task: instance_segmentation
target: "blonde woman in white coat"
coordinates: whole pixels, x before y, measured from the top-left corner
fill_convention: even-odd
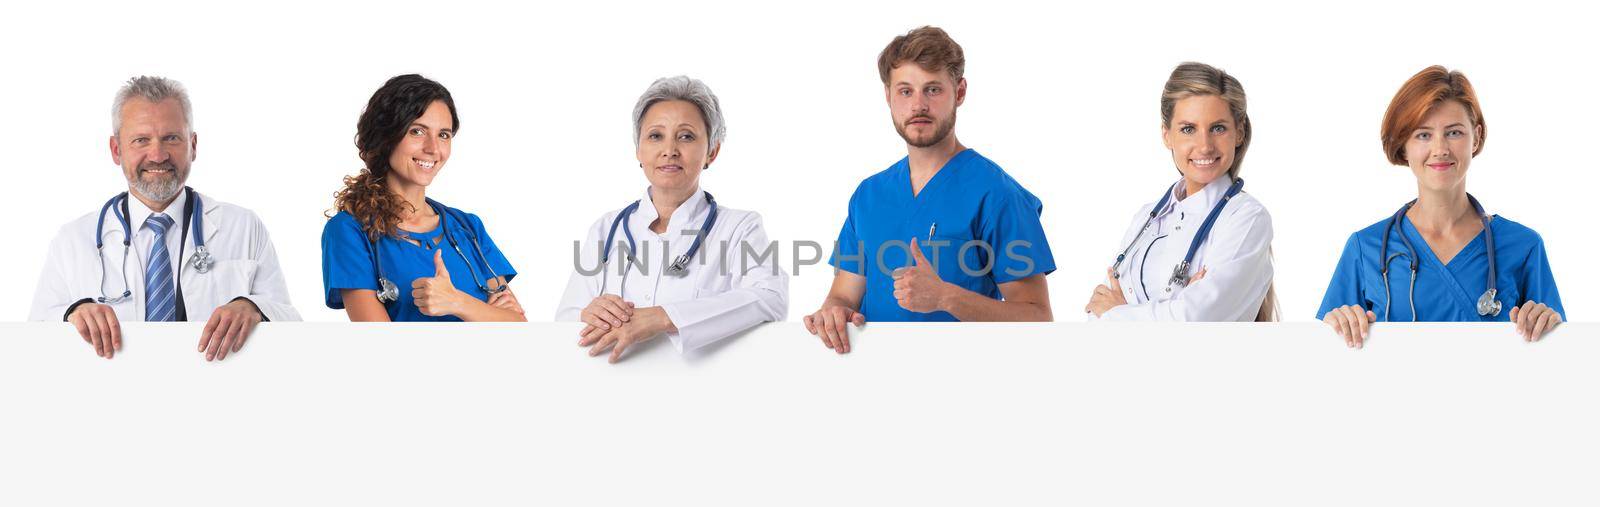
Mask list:
[[[1161,98],[1162,139],[1182,177],[1168,188],[1158,201],[1143,205],[1132,221],[1113,265],[1107,269],[1107,282],[1095,288],[1085,309],[1093,319],[1139,321],[1256,321],[1277,320],[1270,244],[1273,236],[1271,218],[1263,205],[1244,191],[1238,172],[1252,135],[1244,90],[1235,78],[1219,69],[1200,63],[1183,63],[1174,70]]]

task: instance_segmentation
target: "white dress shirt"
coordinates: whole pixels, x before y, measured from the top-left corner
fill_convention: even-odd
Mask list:
[[[185,243],[183,210],[189,196],[182,191],[162,212],[174,221],[164,237],[175,277],[180,277],[188,321],[206,321],[214,309],[239,297],[249,298],[269,321],[297,321],[302,319],[291,304],[276,254],[266,229],[254,213],[240,207],[218,201],[202,194],[203,235],[214,264],[207,273],[199,273],[189,261],[195,254],[193,231]],[[113,210],[104,210],[104,226],[100,232],[104,245],[103,261],[96,251],[94,238],[100,213],[89,213],[63,226],[50,245],[46,263],[40,277],[29,319],[33,321],[61,321],[67,308],[83,298],[119,297],[125,289],[132,292],[131,297],[111,305],[119,321],[144,321],[145,312],[145,268],[156,234],[143,224],[153,212],[137,198],[130,196],[127,200],[132,237],[124,264],[123,247],[124,231]]]
[[[1205,277],[1184,287],[1167,284],[1176,266],[1181,263],[1203,222],[1234,181],[1224,175],[1204,187],[1195,195],[1185,197],[1185,185],[1175,184],[1172,196],[1141,236],[1140,231],[1156,202],[1145,204],[1135,216],[1119,247],[1125,247],[1138,239],[1118,270],[1123,296],[1129,303],[1109,309],[1099,318],[1105,320],[1155,321],[1253,321],[1258,314],[1273,278],[1270,244],[1273,236],[1271,219],[1266,209],[1249,194],[1242,191],[1228,202],[1194,257],[1189,272],[1191,277],[1205,268]]]
[[[759,214],[719,205],[717,218],[683,276],[665,275],[665,267],[689,249],[711,208],[700,191],[672,212],[666,234],[655,234],[649,227],[659,216],[647,189],[636,211],[616,230],[609,264],[597,274],[601,250],[620,209],[606,213],[592,225],[579,249],[573,272],[556,313],[556,321],[579,321],[582,310],[603,293],[618,295],[638,308],[661,306],[678,331],[666,334],[679,353],[693,350],[765,322],[785,320],[787,314],[788,276],[779,266],[779,249],[774,245],[768,253],[769,242]],[[638,248],[636,263],[630,263],[625,253],[629,245],[623,227],[630,229]]]

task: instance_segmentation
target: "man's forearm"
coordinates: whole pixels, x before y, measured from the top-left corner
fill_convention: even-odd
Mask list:
[[[1053,320],[1050,308],[1045,304],[1028,301],[1006,301],[993,299],[951,284],[942,306],[944,310],[963,322],[1045,322]]]

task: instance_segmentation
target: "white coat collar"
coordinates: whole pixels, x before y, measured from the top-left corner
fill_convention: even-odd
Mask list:
[[[200,196],[203,206],[202,212],[205,220],[204,232],[207,243],[212,242],[219,231],[220,216],[216,212],[220,205],[216,200],[195,190],[196,195]],[[154,213],[141,200],[130,194],[128,198],[129,222],[133,234],[138,234],[147,218]],[[162,212],[173,219],[173,232],[182,233],[176,228],[181,228],[183,224],[182,212],[188,198],[188,192],[181,192]],[[111,210],[106,210],[106,223],[101,232],[102,240],[112,241],[113,234],[120,235],[122,230]]]
[[[145,221],[155,212],[145,205],[143,201],[134,196],[130,190],[126,200],[127,205],[129,225],[131,229],[130,234],[137,235],[143,230]],[[176,233],[178,228],[182,227],[182,210],[187,201],[187,192],[180,191],[177,197],[161,212],[173,220],[173,225],[169,227],[169,231]],[[115,219],[116,210],[106,210],[106,225],[101,232],[103,239],[110,241],[113,233],[119,235],[123,232],[121,226]]]
[[[1166,207],[1157,214],[1162,215],[1176,211],[1189,215],[1198,213],[1202,217],[1209,213],[1216,203],[1220,201],[1234,181],[1230,176],[1223,175],[1205,186],[1195,195],[1185,197],[1186,188],[1181,179],[1171,187],[1171,193]]]
[[[203,205],[202,212],[204,216],[204,223],[203,232],[209,245],[218,233],[222,221],[219,213],[215,213],[220,204],[217,200],[208,195],[195,191],[195,195],[200,196]]]
[[[674,232],[690,229],[697,229],[701,226],[700,217],[709,209],[703,191],[697,189],[693,195],[675,210],[670,218],[668,232],[662,236],[670,238],[675,237]],[[642,230],[648,231],[650,226],[659,216],[654,205],[649,186],[647,187],[642,198],[639,202],[639,208],[634,213],[629,225],[634,226],[636,231]]]

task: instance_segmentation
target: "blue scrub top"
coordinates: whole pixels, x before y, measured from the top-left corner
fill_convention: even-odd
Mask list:
[[[478,288],[478,282],[486,285],[490,275],[489,265],[509,282],[517,273],[495,244],[476,215],[448,210],[441,218],[441,225],[428,232],[401,231],[403,235],[416,239],[422,246],[388,236],[381,237],[377,244],[384,273],[399,290],[398,300],[385,306],[391,321],[461,321],[455,316],[432,317],[422,314],[414,303],[411,294],[414,279],[435,276],[434,255],[436,249],[444,249],[443,259],[456,289],[487,302],[488,294]],[[357,220],[351,214],[341,211],[326,223],[322,238],[322,253],[325,294],[325,304],[331,309],[344,309],[341,289],[380,290],[372,263],[372,246]],[[469,225],[478,237],[484,258],[479,258],[468,233],[463,228]],[[467,258],[463,259],[442,235],[446,226]],[[475,282],[466,260],[470,259],[482,280]],[[457,219],[464,215],[469,223],[463,224]]]
[[[1495,238],[1497,270],[1497,297],[1503,307],[1498,316],[1480,316],[1476,309],[1476,301],[1487,289],[1488,258],[1485,237],[1481,232],[1446,264],[1441,262],[1408,219],[1402,218],[1399,231],[1391,233],[1388,255],[1390,259],[1388,279],[1390,295],[1386,300],[1379,258],[1385,229],[1389,223],[1388,218],[1353,234],[1347,242],[1317,315],[1319,321],[1332,309],[1347,305],[1359,305],[1374,313],[1378,321],[1411,321],[1411,279],[1409,252],[1398,234],[1404,233],[1416,248],[1419,264],[1414,293],[1418,321],[1450,322],[1509,321],[1511,308],[1532,301],[1548,305],[1567,320],[1540,235],[1530,228],[1497,215],[1489,222]]]
[[[860,311],[868,321],[956,321],[948,312],[916,313],[900,307],[893,295],[893,269],[910,265],[909,242],[914,237],[943,280],[993,299],[1003,299],[997,285],[1056,270],[1041,222],[1042,203],[994,163],[970,148],[954,156],[914,197],[911,188],[909,158],[903,158],[889,168],[862,181],[853,195],[830,264],[840,269],[865,276],[867,283]],[[928,231],[936,223],[932,242]]]

